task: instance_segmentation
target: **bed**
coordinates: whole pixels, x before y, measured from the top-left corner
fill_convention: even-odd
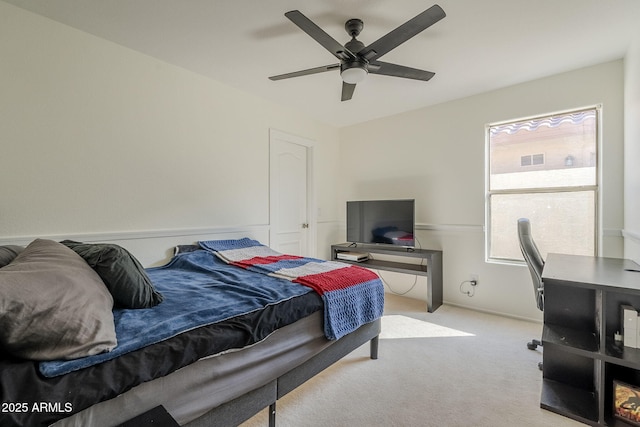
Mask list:
[[[24,249],[15,246],[0,252],[0,403],[0,425],[116,426],[161,405],[180,426],[238,425],[269,406],[269,425],[275,425],[275,401],[367,341],[371,341],[371,358],[375,360],[384,298],[383,286],[375,274],[361,267],[309,258],[294,257],[278,253],[252,239],[202,241],[194,245],[181,245],[166,265],[144,269],[131,253],[116,245],[37,239]],[[29,286],[39,286],[46,303],[65,307],[62,320],[15,318],[15,300],[33,296],[25,296],[20,274],[29,276]],[[80,306],[92,315],[82,320],[80,335],[69,338],[61,326],[69,324],[69,312]],[[49,278],[63,276],[64,290],[56,289]],[[89,295],[82,295],[87,281],[97,284]],[[38,331],[37,322],[46,323],[43,331]],[[13,293],[18,279],[18,299]],[[72,302],[64,294],[73,292]],[[17,325],[36,324],[27,329]]]

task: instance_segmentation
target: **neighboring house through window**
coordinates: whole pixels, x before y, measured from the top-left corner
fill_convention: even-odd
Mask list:
[[[487,259],[495,261],[515,261],[522,260],[517,234],[517,218],[530,218],[533,237],[543,256],[550,252],[586,255],[596,255],[597,250],[598,174],[598,133],[600,107],[587,109],[509,122],[487,125],[486,238]]]

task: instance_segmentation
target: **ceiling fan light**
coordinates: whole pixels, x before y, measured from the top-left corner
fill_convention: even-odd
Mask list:
[[[368,73],[365,68],[354,67],[352,68],[347,68],[342,70],[341,73],[342,80],[346,83],[351,84],[356,84],[361,82],[364,80]]]

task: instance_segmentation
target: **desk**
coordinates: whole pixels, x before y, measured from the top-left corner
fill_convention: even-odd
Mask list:
[[[640,272],[630,272],[627,268],[640,269],[637,263],[622,259],[556,254],[548,254],[542,276],[545,300],[543,338],[543,381],[540,407],[594,426],[629,426],[613,417],[613,379],[640,386],[640,350],[616,345],[613,339],[614,333],[621,330],[620,305],[629,304],[640,310]]]

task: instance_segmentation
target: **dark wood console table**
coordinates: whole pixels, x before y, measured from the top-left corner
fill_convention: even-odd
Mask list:
[[[443,282],[442,251],[438,250],[418,249],[412,249],[380,245],[360,245],[354,246],[348,243],[331,245],[331,254],[332,260],[360,265],[367,268],[374,269],[398,272],[408,274],[427,276],[427,312],[433,312],[442,304],[443,294]],[[371,258],[365,261],[354,262],[336,258],[339,252],[352,252],[363,252],[371,254],[379,254],[390,255],[398,257],[415,258],[424,260],[427,264],[413,264],[409,263],[376,259]]]
[[[613,416],[613,381],[617,380],[640,387],[640,349],[625,347],[614,342],[614,333],[622,331],[620,306],[627,304],[640,310],[640,273],[626,270],[640,268],[635,262],[621,259],[553,254],[548,254],[542,277],[544,286],[543,377],[541,407],[593,426],[629,426]]]

